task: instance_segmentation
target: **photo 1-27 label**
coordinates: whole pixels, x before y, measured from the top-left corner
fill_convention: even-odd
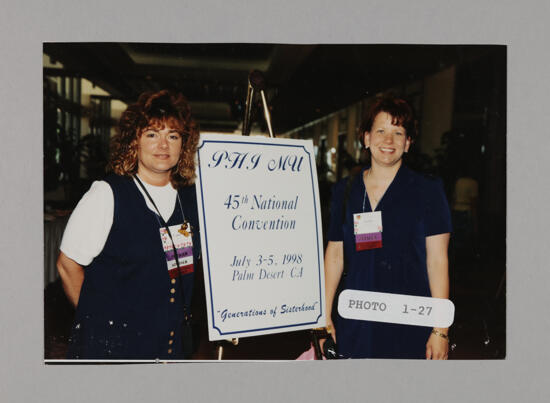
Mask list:
[[[398,294],[346,289],[340,295],[338,301],[338,311],[341,316],[348,319],[364,320],[381,322],[445,328],[450,326],[453,322],[455,309],[454,305],[450,300],[446,299]]]

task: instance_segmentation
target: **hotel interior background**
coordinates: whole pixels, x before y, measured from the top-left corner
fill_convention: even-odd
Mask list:
[[[506,46],[391,45],[183,44],[97,43],[45,43],[43,47],[44,145],[44,295],[45,359],[64,358],[74,311],[65,298],[55,266],[61,236],[71,210],[93,181],[104,176],[109,141],[121,111],[143,91],[170,88],[178,89],[187,97],[203,132],[240,133],[243,118],[248,73],[254,69],[264,72],[268,86],[267,96],[271,111],[274,131],[277,137],[312,139],[315,147],[325,231],[331,185],[361,163],[356,137],[363,105],[377,95],[390,92],[407,98],[413,103],[419,118],[420,135],[407,158],[408,166],[442,177],[453,214],[453,234],[450,249],[451,299],[456,307],[455,320],[450,332],[453,349],[449,359],[496,359],[505,357],[506,233]],[[224,359],[294,359],[309,346],[309,333],[304,331],[242,339],[238,346],[225,345]],[[215,359],[215,344],[208,342],[205,327],[195,359]],[[199,272],[194,307],[196,316],[206,322],[202,277]],[[266,135],[267,131],[262,115],[257,112],[251,135]]]

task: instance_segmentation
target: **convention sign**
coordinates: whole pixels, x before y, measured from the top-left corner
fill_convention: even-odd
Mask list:
[[[317,177],[312,140],[302,140],[210,134],[201,136],[198,152],[197,180],[196,187],[199,212],[200,233],[207,307],[209,339],[216,340],[301,330],[325,325],[324,284],[322,231]]]

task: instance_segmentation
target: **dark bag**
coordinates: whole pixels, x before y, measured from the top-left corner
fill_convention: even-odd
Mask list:
[[[311,330],[312,344],[314,351],[315,355],[315,359],[319,360],[324,359],[337,359],[341,358],[338,354],[337,350],[337,346],[331,334],[327,332],[326,328],[316,328]],[[321,352],[320,343],[320,339],[325,339],[325,341]]]
[[[329,334],[323,346],[323,355],[328,359],[338,359],[339,357],[337,351],[337,345],[336,343],[330,334]]]

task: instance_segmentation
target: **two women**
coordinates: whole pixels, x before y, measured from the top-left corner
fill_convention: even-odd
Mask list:
[[[74,211],[63,238],[58,266],[66,293],[77,308],[68,358],[135,359],[176,359],[189,357],[189,335],[187,331],[193,280],[193,264],[198,257],[199,242],[195,192],[191,184],[194,173],[194,158],[198,141],[198,129],[181,94],[161,92],[144,94],[124,112],[120,122],[120,133],[114,140],[114,150],[110,163],[113,173],[103,181],[95,182]],[[325,264],[327,312],[331,312],[337,288],[345,269],[343,288],[445,298],[449,293],[447,248],[451,229],[449,211],[442,186],[438,181],[415,173],[403,165],[402,160],[415,136],[415,120],[410,106],[402,100],[389,98],[376,101],[366,115],[361,133],[362,144],[370,151],[371,163],[359,175],[335,185],[331,206],[331,218]],[[334,328],[340,355],[349,358],[415,358],[446,359],[448,350],[447,329],[392,324],[334,318],[328,316],[327,323]],[[354,231],[354,219],[375,227],[375,235]]]
[[[198,128],[191,116],[189,107],[182,95],[164,90],[159,92],[142,94],[136,103],[128,107],[121,117],[118,134],[114,139],[110,167],[113,172],[102,181],[95,182],[81,200],[71,216],[62,240],[57,266],[68,298],[77,307],[67,358],[94,359],[175,359],[188,358],[190,337],[189,330],[190,305],[193,288],[194,265],[199,255],[199,238],[195,191],[193,186],[195,154],[199,138]]]
[[[402,161],[416,134],[415,121],[412,109],[404,100],[393,98],[379,98],[366,112],[361,130],[361,143],[370,153],[370,165],[349,180],[345,179],[334,186],[331,207],[331,218],[328,236],[329,240],[325,256],[325,272],[327,315],[327,325],[333,328],[339,354],[346,358],[413,358],[446,359],[448,352],[448,329],[354,320],[331,317],[330,313],[336,301],[336,291],[342,279],[342,289],[351,289],[442,298],[448,298],[449,290],[447,250],[451,228],[450,213],[442,185],[436,180],[416,173],[406,167]]]

